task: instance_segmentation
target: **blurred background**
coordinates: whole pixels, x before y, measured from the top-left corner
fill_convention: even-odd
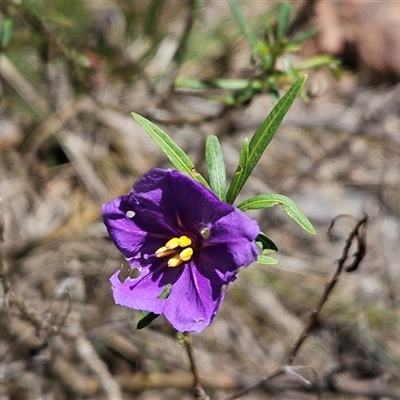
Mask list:
[[[171,167],[164,155],[132,118],[130,112],[137,112],[160,126],[189,154],[199,171],[205,172],[204,145],[208,134],[218,135],[222,145],[229,178],[235,172],[240,144],[253,133],[297,76],[308,73],[305,89],[291,109],[241,195],[242,199],[256,194],[276,192],[289,196],[300,205],[317,229],[317,237],[309,236],[278,208],[251,214],[279,247],[277,266],[253,265],[240,272],[211,326],[192,339],[205,390],[212,399],[221,399],[261,377],[271,374],[282,364],[318,302],[331,276],[355,221],[368,213],[367,253],[358,271],[343,273],[312,332],[298,352],[294,370],[246,394],[245,399],[316,399],[316,389],[308,390],[301,379],[319,380],[324,399],[400,399],[399,243],[400,183],[400,2],[316,1],[273,2],[181,1],[122,1],[0,0],[0,160],[1,263],[0,400],[129,399],[191,399],[192,378],[186,354],[169,325],[159,317],[149,329],[135,330],[139,312],[114,306],[108,277],[121,266],[122,258],[108,238],[100,216],[101,204],[127,191],[142,174],[154,166]],[[326,235],[333,218],[343,214],[350,216],[338,219],[330,236]],[[239,8],[246,23],[240,23]]]

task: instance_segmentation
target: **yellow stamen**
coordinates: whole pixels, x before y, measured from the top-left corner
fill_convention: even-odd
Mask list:
[[[187,247],[189,248],[186,248],[182,251],[180,252],[179,257],[182,261],[189,261],[191,257],[193,254],[193,249],[191,247]]]
[[[182,264],[183,260],[181,260],[179,254],[177,254],[169,259],[167,263],[168,267],[176,267]]]
[[[176,267],[180,265],[185,261],[189,261],[192,256],[194,252],[192,248],[188,247],[183,250],[178,254],[175,255],[169,259],[167,263],[168,267]]]
[[[182,247],[186,247],[191,245],[192,244],[192,240],[187,236],[184,235],[179,238],[179,246]]]
[[[187,246],[192,245],[192,241],[187,235],[183,235],[179,237],[175,237],[171,239],[163,246],[156,250],[155,255],[158,258],[164,257],[168,256],[173,255],[167,262],[168,267],[176,267],[182,264],[182,263],[190,260],[194,252],[193,248]],[[179,254],[175,254],[181,249],[178,248],[183,248]]]
[[[166,243],[165,247],[169,249],[174,249],[178,247],[179,245],[179,238],[175,237],[171,239]]]
[[[174,253],[174,251],[173,249],[169,249],[165,246],[161,247],[157,250],[156,250],[155,254],[157,258],[159,258],[163,257],[168,256]]]
[[[178,247],[178,246],[182,247],[186,247],[192,244],[192,241],[188,236],[184,235],[180,237],[179,238],[175,237],[169,240],[165,245],[168,249],[174,249]]]

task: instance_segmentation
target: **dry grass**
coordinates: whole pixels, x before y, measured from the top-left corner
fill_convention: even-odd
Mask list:
[[[129,116],[131,111],[144,114],[163,127],[190,155],[200,170],[204,170],[203,148],[207,133],[219,134],[230,175],[235,170],[240,142],[251,135],[273,105],[267,95],[260,95],[248,106],[226,111],[216,103],[179,93],[170,93],[167,109],[163,104],[171,76],[175,77],[174,50],[181,34],[170,21],[187,12],[180,2],[167,3],[155,33],[139,35],[132,10],[122,1],[93,11],[95,24],[108,12],[111,17],[111,54],[99,57],[90,75],[90,90],[77,93],[66,59],[50,59],[43,73],[37,50],[31,44],[24,57],[33,61],[28,75],[11,50],[0,57],[0,73],[4,90],[0,113],[0,178],[1,214],[4,221],[3,262],[3,301],[0,311],[1,399],[190,399],[191,378],[189,363],[171,328],[159,318],[150,329],[134,330],[139,313],[113,305],[108,277],[120,266],[121,256],[109,241],[100,219],[100,204],[126,191],[139,176],[154,166],[169,166],[159,150]],[[327,399],[364,399],[378,390],[376,397],[400,399],[399,382],[400,341],[399,300],[400,173],[399,117],[397,87],[385,90],[361,88],[351,73],[338,83],[324,72],[309,76],[309,86],[322,81],[329,89],[307,103],[297,101],[246,187],[242,196],[274,191],[296,199],[318,229],[317,238],[309,237],[279,210],[272,209],[254,214],[265,232],[278,244],[280,265],[268,267],[255,264],[239,274],[213,324],[194,339],[195,352],[206,392],[217,400],[281,366],[331,276],[353,222],[339,220],[333,242],[325,236],[332,218],[340,214],[369,215],[367,255],[358,271],[343,275],[322,313],[319,324],[301,348],[295,360],[300,375],[312,380],[318,375]],[[229,36],[229,54],[225,53],[220,31],[228,19],[228,11],[218,2],[209,2],[202,12],[210,27],[195,26],[191,46],[200,45],[196,35],[204,35],[204,43],[215,43],[209,52],[189,48],[191,57],[179,72],[211,75],[224,68],[227,75],[242,72],[249,53],[244,41]],[[315,399],[297,381],[281,377],[247,395],[245,399]],[[62,54],[62,49],[50,40],[50,50]],[[250,6],[250,13],[261,12],[259,3]],[[120,30],[131,33],[119,40]],[[169,42],[161,36],[167,32]]]

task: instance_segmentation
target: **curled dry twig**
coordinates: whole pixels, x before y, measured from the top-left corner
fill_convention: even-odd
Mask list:
[[[346,241],[341,258],[337,262],[337,267],[335,273],[327,284],[316,308],[311,313],[305,328],[293,346],[289,354],[285,363],[287,365],[292,365],[293,362],[301,345],[316,325],[321,311],[327,301],[343,270],[350,272],[357,270],[366,253],[366,226],[368,217],[364,216],[356,225],[350,233]],[[349,253],[351,246],[355,241],[357,248],[353,260],[350,264],[346,266],[346,262],[352,257]],[[328,233],[330,232],[339,216],[333,220],[329,228]]]
[[[267,377],[263,377],[241,390],[227,397],[225,400],[231,400],[239,398],[257,388],[268,386],[268,382],[274,378],[286,373],[287,370],[293,363],[301,346],[317,324],[321,310],[328,300],[331,293],[343,271],[350,272],[357,270],[366,253],[366,228],[368,218],[366,214],[363,218],[358,221],[346,240],[342,255],[338,261],[336,270],[330,281],[326,283],[325,288],[316,307],[311,313],[304,329],[294,344],[285,361],[281,367],[276,370],[273,374]],[[332,221],[327,234],[329,234],[338,218],[343,216],[339,216]],[[351,247],[356,244],[356,251],[353,255],[349,255]],[[315,389],[319,396],[322,389],[316,385]]]

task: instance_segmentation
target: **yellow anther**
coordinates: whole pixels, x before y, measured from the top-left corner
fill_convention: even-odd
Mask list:
[[[179,254],[177,254],[169,259],[167,263],[168,267],[176,267],[182,264],[183,260],[181,260]]]
[[[170,249],[174,249],[178,247],[180,245],[179,238],[175,237],[171,239],[165,244],[166,249],[167,248]]]
[[[192,240],[187,236],[184,235],[179,238],[179,246],[182,247],[186,247],[191,245],[192,244]]]
[[[193,248],[189,247],[192,243],[192,241],[187,235],[181,235],[183,236],[171,238],[165,245],[161,247],[155,252],[155,256],[158,258],[164,257],[172,255],[172,256],[167,263],[168,267],[176,267],[186,261],[189,261],[192,256],[194,252]],[[177,253],[180,249],[177,248],[183,248],[178,255]]]
[[[174,251],[173,249],[169,249],[165,246],[161,247],[157,250],[156,250],[155,254],[157,258],[159,258],[163,257],[168,256],[174,253]]]
[[[189,261],[193,254],[193,249],[191,247],[187,247],[189,248],[186,248],[180,252],[179,257],[182,261]]]
[[[164,247],[159,247],[161,248],[157,249],[155,253],[156,253],[156,255],[164,252],[168,250],[167,247],[163,246]]]

